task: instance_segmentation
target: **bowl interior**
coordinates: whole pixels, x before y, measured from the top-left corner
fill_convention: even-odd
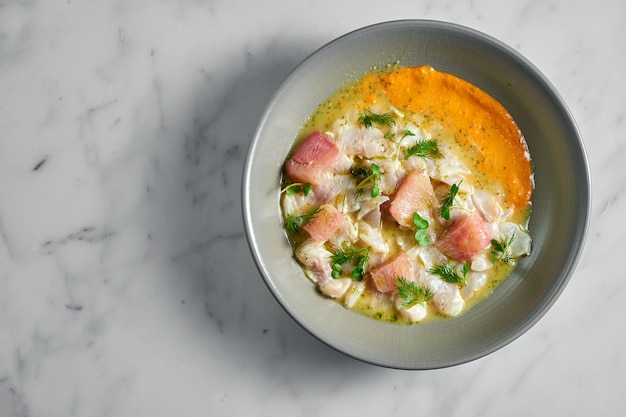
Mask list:
[[[589,216],[589,174],[582,140],[566,107],[552,86],[534,66],[513,50],[495,39],[467,28],[443,22],[411,20],[382,23],[358,30],[335,40],[310,56],[289,76],[275,94],[262,118],[250,148],[243,181],[243,209],[247,235],[255,261],[269,289],[289,314],[308,331],[325,343],[357,359],[383,366],[406,369],[426,369],[450,366],[473,360],[499,349],[521,335],[546,313],[567,283],[582,249]],[[533,162],[536,185],[529,228],[533,239],[532,255],[520,261],[513,274],[487,299],[459,318],[410,326],[401,326],[379,322],[350,311],[318,294],[292,256],[292,250],[282,229],[278,189],[282,165],[303,123],[319,104],[342,85],[378,67],[397,62],[405,66],[430,65],[438,70],[454,74],[478,86],[499,100],[513,116],[526,138]]]

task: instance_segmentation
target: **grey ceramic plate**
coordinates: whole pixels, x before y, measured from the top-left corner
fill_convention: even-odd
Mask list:
[[[572,273],[583,246],[590,210],[590,182],[587,162],[581,138],[570,113],[554,88],[534,66],[514,50],[489,36],[461,26],[435,21],[410,20],[382,23],[361,29],[339,38],[315,52],[292,72],[275,94],[261,120],[250,147],[243,180],[243,215],[250,248],[262,276],[275,298],[300,325],[323,342],[357,359],[382,366],[406,369],[428,369],[456,365],[487,355],[515,340],[542,317],[561,293]],[[536,187],[533,199],[533,211],[529,228],[534,240],[532,256],[522,259],[512,275],[487,299],[459,318],[411,326],[403,326],[379,322],[349,311],[336,303],[321,297],[295,261],[281,225],[279,186],[282,165],[304,121],[318,105],[343,84],[379,66],[395,62],[408,66],[427,64],[438,70],[451,73],[477,85],[500,101],[511,113],[526,137],[534,166]]]

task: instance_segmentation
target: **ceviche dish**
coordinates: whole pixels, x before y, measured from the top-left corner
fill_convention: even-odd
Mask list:
[[[429,66],[405,67],[396,65],[374,70],[342,87],[320,105],[302,126],[284,163],[280,187],[280,201],[285,232],[304,274],[292,279],[309,279],[320,295],[377,320],[405,324],[412,324],[459,316],[486,297],[511,274],[519,260],[531,253],[531,237],[528,228],[534,184],[532,162],[524,136],[509,113],[496,99],[469,82]]]

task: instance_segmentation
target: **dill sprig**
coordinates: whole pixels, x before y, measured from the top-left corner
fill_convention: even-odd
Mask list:
[[[408,309],[409,308],[416,304],[423,304],[431,300],[433,296],[430,287],[425,286],[421,286],[414,282],[409,281],[400,276],[396,278],[396,282],[395,286],[399,295],[403,301],[403,307]]]
[[[290,232],[297,235],[302,232],[302,227],[310,223],[315,216],[324,209],[320,207],[317,207],[304,214],[295,216],[293,215],[287,215],[284,222],[284,228]]]
[[[445,281],[451,283],[461,284],[463,287],[467,284],[466,280],[466,276],[469,270],[470,265],[467,261],[463,266],[462,270],[462,274],[456,273],[451,265],[446,263],[437,266],[431,269],[430,268],[430,272],[441,277]]]
[[[374,113],[367,107],[359,116],[359,123],[363,124],[365,127],[370,128],[374,127],[375,124],[382,128],[384,126],[389,127],[395,125],[395,121],[391,113],[385,113],[381,115]]]
[[[405,160],[413,156],[417,156],[426,159],[435,159],[443,157],[443,155],[439,149],[437,140],[433,139],[428,140],[424,140],[418,141],[413,146],[409,147],[405,150]]]

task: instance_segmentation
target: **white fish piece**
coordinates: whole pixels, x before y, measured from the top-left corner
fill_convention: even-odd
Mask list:
[[[379,129],[374,127],[369,128],[341,123],[339,126],[335,125],[334,130],[338,139],[338,146],[344,153],[350,156],[355,156],[363,158],[379,158],[388,157],[393,155],[393,149],[392,144],[388,139],[384,138],[384,133]]]
[[[374,289],[371,294],[370,305],[371,308],[377,310],[379,309],[387,311],[394,308],[394,306],[388,294],[386,294],[379,292]]]
[[[351,285],[352,280],[349,278],[342,278],[336,279],[332,278],[332,269],[330,265],[330,256],[333,254],[325,248],[323,243],[307,240],[300,246],[296,252],[296,257],[304,267],[310,279],[318,284],[320,291],[325,295],[332,298],[339,298],[343,296]]]
[[[348,278],[339,278],[323,283],[319,284],[320,291],[325,295],[332,298],[340,298],[345,295],[352,283],[352,279]]]
[[[385,195],[380,195],[373,198],[368,198],[363,201],[360,205],[359,211],[357,215],[357,219],[360,220],[365,218],[369,219],[369,222],[374,226],[379,226],[381,221],[380,206],[384,203],[389,200],[389,197]]]
[[[300,215],[305,213],[309,211],[313,208],[319,205],[312,190],[306,197],[303,193],[295,193],[290,195],[285,193],[282,196],[281,202],[283,213],[290,215]]]
[[[379,160],[375,161],[381,172],[381,177],[378,184],[382,194],[391,195],[396,191],[401,179],[408,173],[402,163],[398,160],[392,159],[387,160]]]
[[[402,161],[403,166],[407,172],[416,170],[429,172],[433,171],[429,167],[426,160],[420,157],[414,156],[413,157],[407,158]]]
[[[460,289],[460,293],[464,300],[468,300],[474,296],[477,292],[481,290],[487,281],[487,273],[481,272],[469,271],[466,276],[467,285]]]
[[[484,190],[476,189],[471,196],[473,204],[485,220],[485,221],[494,223],[501,221],[504,213],[501,203],[498,200],[494,195]]]
[[[313,196],[318,204],[322,204],[332,202],[334,203],[335,198],[339,195],[349,196],[354,195],[356,188],[356,184],[353,177],[349,174],[335,174],[328,181],[323,184],[313,186],[312,191]]]
[[[511,236],[515,235],[510,245],[508,254],[514,258],[529,255],[531,252],[531,246],[532,240],[529,234],[518,225],[511,222],[505,222],[500,224],[498,228],[500,240],[507,242],[511,239]]]
[[[415,145],[416,142],[430,139],[430,134],[423,129],[419,128],[417,125],[412,122],[409,122],[397,127],[398,128],[395,133],[395,140],[403,150],[410,147]]]
[[[308,239],[296,250],[295,255],[298,260],[308,273],[309,278],[314,282],[318,283],[320,286],[324,285],[333,280],[332,275],[332,269],[330,263],[331,252],[326,249],[323,242],[316,242],[311,239]]]
[[[384,262],[389,259],[388,253],[390,252],[386,251],[378,251],[370,250],[369,260],[366,266],[365,270],[368,271],[374,267],[380,265]]]
[[[415,259],[419,260],[423,264],[423,268],[429,270],[433,268],[446,262],[448,258],[442,253],[432,244],[424,247],[418,246],[414,246],[414,248],[406,252],[410,259],[413,252],[415,255]]]
[[[487,252],[482,254],[481,254],[472,259],[470,268],[472,271],[481,272],[491,269],[493,265],[490,258],[490,256]]]
[[[410,322],[418,322],[426,318],[428,312],[427,305],[418,303],[411,306],[407,308],[403,306],[403,302],[404,302],[400,296],[396,295],[394,300],[394,304],[397,310],[401,316]]]
[[[338,174],[345,173],[349,173],[350,169],[354,163],[354,159],[342,152],[341,152],[338,158],[337,157],[336,166],[334,172]]]
[[[445,225],[455,220],[458,216],[464,217],[476,210],[472,197],[473,192],[468,192],[459,186],[459,190],[455,198],[454,204],[451,208],[449,222],[439,216],[435,220],[441,225]],[[441,185],[433,189],[437,200],[439,202],[449,197],[451,190],[451,186],[445,185]]]
[[[432,301],[439,312],[445,315],[453,317],[461,313],[464,307],[465,303],[459,289],[458,285],[441,281],[442,285],[435,290]]]
[[[359,239],[359,228],[357,223],[353,221],[350,216],[345,216],[344,215],[345,219],[341,226],[333,236],[329,239],[327,243],[332,249],[339,250],[343,248],[345,244],[352,244]]]
[[[360,240],[364,242],[366,246],[370,247],[372,251],[382,253],[388,253],[389,249],[388,245],[382,235],[382,218],[380,209],[380,205],[389,200],[389,197],[382,195],[374,198],[370,198],[363,202],[357,215],[359,236]]]
[[[356,282],[358,281],[352,281],[351,285],[345,294],[344,301],[344,305],[349,308],[353,307],[361,296],[364,291],[366,286],[364,281]]]
[[[468,194],[472,193],[474,190],[473,186],[467,181],[467,177],[471,175],[471,171],[459,158],[444,149],[441,150],[445,157],[434,160],[436,168],[430,176],[435,179],[450,185],[456,184],[459,185],[459,191]]]
[[[359,238],[366,246],[370,247],[371,251],[376,253],[385,254],[385,255],[389,253],[389,247],[382,235],[382,228],[373,226],[369,223],[365,221],[358,221],[359,231]]]
[[[433,294],[432,303],[439,312],[447,316],[454,317],[461,313],[464,307],[465,302],[460,292],[459,286],[456,284],[445,282],[437,276],[428,272],[425,272],[417,276],[417,284],[428,286]]]

